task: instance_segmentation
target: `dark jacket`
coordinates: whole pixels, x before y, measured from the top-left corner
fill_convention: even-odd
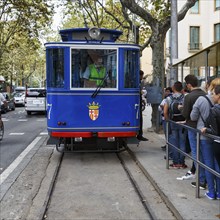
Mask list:
[[[190,114],[192,110],[194,104],[199,96],[205,96],[206,94],[202,89],[199,88],[192,90],[190,93],[185,96],[184,101],[182,114],[186,120],[186,124],[191,127],[196,128],[197,122],[198,121],[191,121],[190,116]]]

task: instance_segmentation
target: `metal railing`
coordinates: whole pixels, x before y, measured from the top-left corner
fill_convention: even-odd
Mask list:
[[[166,124],[166,146],[166,168],[169,169],[169,146],[173,148],[185,156],[189,158],[195,162],[196,164],[196,198],[199,198],[200,189],[199,186],[199,181],[200,167],[202,167],[210,172],[217,177],[220,178],[220,173],[217,172],[200,161],[200,138],[201,134],[211,139],[220,141],[220,136],[217,136],[209,134],[202,134],[200,130],[193,128],[184,124],[177,123],[171,120],[168,120]],[[197,133],[197,147],[196,152],[197,154],[195,159],[190,155],[187,153],[181,150],[176,146],[175,146],[169,142],[169,129],[170,123],[172,123],[176,125],[186,129],[187,130],[191,130]]]

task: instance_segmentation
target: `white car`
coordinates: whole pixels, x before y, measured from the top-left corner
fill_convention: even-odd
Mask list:
[[[16,106],[25,106],[25,92],[17,92],[19,93],[15,93],[14,96],[14,101]]]
[[[27,115],[31,115],[32,112],[42,112],[46,113],[46,94],[46,89],[44,88],[28,88],[26,93],[25,104],[25,109],[27,113]]]

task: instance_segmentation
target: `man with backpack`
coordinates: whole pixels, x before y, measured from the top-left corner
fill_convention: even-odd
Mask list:
[[[183,87],[181,82],[177,81],[178,82],[175,82],[172,88],[173,92],[173,94],[166,99],[166,103],[164,106],[164,114],[165,120],[171,120],[175,122],[178,122],[185,121],[185,119],[182,115],[180,109],[179,111],[179,106],[182,106],[184,101],[184,96],[182,92]],[[175,123],[170,122],[169,127],[170,125],[170,130],[168,138],[168,142],[181,150],[185,152],[186,149],[185,144],[184,130],[183,127]],[[177,168],[177,169],[182,168],[186,168],[185,161],[185,156],[177,151],[175,148],[172,148],[173,158],[173,164],[170,165],[170,167]]]

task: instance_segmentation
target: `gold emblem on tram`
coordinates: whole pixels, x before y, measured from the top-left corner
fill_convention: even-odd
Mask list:
[[[90,119],[94,121],[98,118],[99,114],[99,109],[101,105],[99,105],[99,103],[92,102],[92,105],[90,102],[88,106],[87,106],[89,109],[89,115]]]

